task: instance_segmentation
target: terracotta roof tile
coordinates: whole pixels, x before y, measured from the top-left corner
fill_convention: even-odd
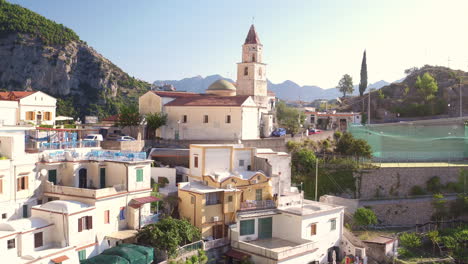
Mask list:
[[[205,96],[178,98],[166,104],[165,106],[217,106],[236,107],[241,106],[250,96],[210,96],[206,95]]]
[[[200,94],[199,93],[183,92],[164,91],[163,91],[151,91],[155,94],[161,97],[171,97],[175,98],[188,97],[200,96]]]
[[[33,92],[27,91],[12,91],[8,92],[0,92],[0,99],[3,100],[16,101],[21,99],[34,93],[36,93],[36,91],[31,91]]]
[[[250,28],[244,44],[261,44],[257,33],[256,32],[254,25],[252,24]]]

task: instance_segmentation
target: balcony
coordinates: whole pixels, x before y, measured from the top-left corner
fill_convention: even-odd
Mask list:
[[[275,203],[273,200],[263,200],[259,201],[253,200],[246,200],[248,201],[241,202],[240,210],[248,210],[263,209],[267,209],[276,208],[276,204]]]
[[[71,195],[83,197],[96,199],[102,197],[118,194],[126,191],[126,185],[116,185],[112,187],[97,189],[92,189],[73,187],[56,185],[46,180],[45,185],[44,192],[49,193],[67,195]]]
[[[49,162],[72,161],[86,160],[101,161],[122,161],[126,162],[133,161],[142,161],[146,160],[146,152],[135,152],[113,151],[93,150],[86,152],[87,151],[69,150],[58,150],[56,151],[50,151],[44,155],[44,160]]]
[[[267,239],[263,239],[251,241],[232,241],[231,246],[236,249],[237,249],[257,255],[272,259],[279,261],[284,259],[306,253],[312,253],[317,250],[318,246],[316,242],[312,242],[308,240],[304,240],[303,243],[298,243],[283,239],[274,237]]]

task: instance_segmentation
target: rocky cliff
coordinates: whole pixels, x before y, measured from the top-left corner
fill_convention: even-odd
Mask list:
[[[71,102],[77,111],[76,115],[81,116],[88,114],[94,114],[103,116],[117,113],[118,105],[124,102],[136,101],[137,97],[149,89],[150,84],[136,79],[130,76],[78,38],[74,32],[63,26],[55,23],[33,12],[19,6],[10,4],[5,1],[0,0],[0,89],[9,90],[39,90],[61,99]]]

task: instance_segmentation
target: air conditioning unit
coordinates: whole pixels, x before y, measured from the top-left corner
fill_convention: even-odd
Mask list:
[[[219,221],[219,217],[217,216],[213,216],[215,217],[212,217],[213,222],[218,222]]]

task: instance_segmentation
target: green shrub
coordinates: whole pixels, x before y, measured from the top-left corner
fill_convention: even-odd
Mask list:
[[[377,224],[377,218],[373,210],[368,208],[358,208],[354,214],[353,216],[353,220],[356,225],[361,226],[369,226],[367,225]]]
[[[410,191],[410,194],[413,195],[417,196],[418,195],[425,195],[426,193],[426,192],[421,186],[417,185],[416,185],[412,187]]]
[[[412,248],[416,248],[421,246],[421,239],[417,234],[413,233],[404,233],[399,237],[400,241],[400,244],[404,247],[409,249]]]
[[[74,124],[66,124],[65,123],[64,128],[76,128],[76,125]]]
[[[55,126],[51,125],[42,124],[40,125],[39,126],[39,127],[44,128],[52,128]]]
[[[427,188],[427,190],[432,193],[440,193],[443,187],[438,176],[435,176],[431,178],[426,182]]]

